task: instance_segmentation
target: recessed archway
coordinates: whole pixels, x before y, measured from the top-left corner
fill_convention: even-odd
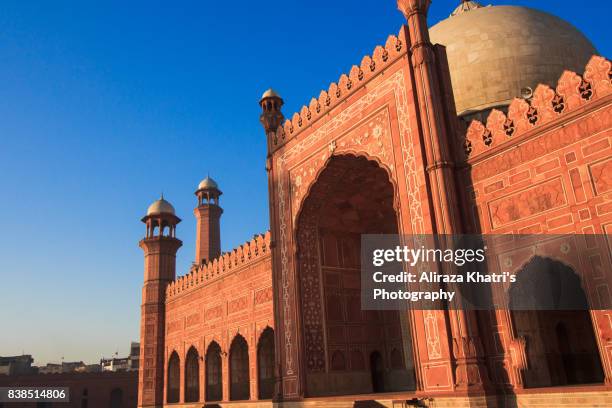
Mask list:
[[[167,403],[174,403],[179,402],[180,384],[180,361],[177,351],[172,351],[168,364],[167,379]]]
[[[272,399],[274,392],[274,383],[275,379],[274,372],[274,331],[268,326],[262,333],[259,340],[257,348],[257,363],[259,399]]]
[[[214,340],[209,346],[206,353],[205,370],[206,368],[206,380],[205,397],[206,401],[221,401],[222,397],[222,371],[221,348]]]
[[[230,400],[248,400],[250,396],[249,363],[248,345],[244,337],[238,334],[232,342],[229,355],[230,373]]]
[[[298,277],[300,288],[304,352],[303,358],[306,371],[306,396],[347,395],[386,391],[397,391],[415,389],[407,315],[395,311],[361,311],[360,247],[362,234],[398,234],[398,221],[394,205],[396,197],[388,172],[372,160],[352,155],[338,155],[331,158],[310,189],[297,219],[296,238]],[[367,357],[378,351],[377,370],[389,372],[378,384],[370,369],[371,360]],[[401,356],[401,361],[391,364],[390,355]]]
[[[190,347],[185,360],[185,397],[184,395],[185,402],[195,402],[199,401],[199,395],[200,391],[199,382],[199,355],[195,347]]]
[[[515,335],[526,339],[526,351],[529,368],[523,371],[523,381],[527,388],[598,383],[604,382],[604,375],[588,306],[587,298],[582,288],[580,277],[569,267],[557,261],[537,256],[529,261],[519,272],[519,279],[510,288],[510,306]]]

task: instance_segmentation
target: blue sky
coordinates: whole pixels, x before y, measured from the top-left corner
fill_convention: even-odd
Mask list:
[[[0,355],[33,354],[37,365],[64,359],[92,362],[116,352],[127,354],[130,341],[139,339],[140,294],[143,274],[143,255],[136,242],[145,234],[140,220],[148,205],[163,191],[184,221],[177,231],[184,244],[178,255],[178,272],[183,274],[194,257],[195,225],[193,215],[195,186],[209,171],[223,189],[222,247],[226,251],[268,228],[265,139],[259,121],[258,97],[271,85],[286,99],[285,113],[290,115],[374,49],[404,22],[393,0],[351,1],[273,1],[180,2],[134,1],[126,2],[3,1],[0,7],[0,204],[4,233],[0,235]],[[608,24],[610,6],[603,1],[592,1],[576,10],[575,1],[504,1],[536,7],[567,19],[585,33],[603,55],[612,56]],[[430,6],[430,25],[446,17],[460,1],[437,0]]]

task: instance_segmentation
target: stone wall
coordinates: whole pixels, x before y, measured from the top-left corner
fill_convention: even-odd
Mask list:
[[[221,348],[223,395],[223,400],[229,401],[229,358],[232,341],[239,335],[245,339],[248,345],[250,390],[250,399],[257,399],[258,395],[257,347],[260,336],[266,328],[274,328],[272,296],[272,283],[271,260],[269,249],[270,237],[269,233],[263,236],[258,236],[251,241],[205,265],[192,270],[189,274],[179,278],[167,288],[166,317],[165,360],[167,365],[172,352],[177,352],[180,362],[180,402],[185,401],[185,360],[189,349],[193,347],[199,356],[199,379],[200,401],[205,401],[205,389],[206,377],[205,373],[206,353],[211,343],[216,342]],[[166,375],[166,395],[167,393],[167,373]]]
[[[531,100],[514,99],[507,114],[493,110],[485,124],[473,121],[457,145],[460,167],[458,177],[468,231],[489,234],[609,234],[612,230],[612,102],[612,63],[597,55],[590,60],[583,75],[565,70],[555,89],[542,85],[538,86]],[[523,349],[508,311],[499,310],[485,315],[485,347],[493,382],[521,388],[524,377],[520,374],[525,368],[513,354]],[[560,260],[574,269],[588,274],[592,279],[582,284],[592,306],[601,295],[610,299],[610,282],[597,269],[608,270],[612,267],[608,247],[590,256],[574,259],[569,256]],[[611,378],[612,350],[610,310],[590,310],[591,316],[607,381]],[[516,272],[534,255],[546,254],[516,252],[498,260]],[[546,251],[542,235],[540,251]]]

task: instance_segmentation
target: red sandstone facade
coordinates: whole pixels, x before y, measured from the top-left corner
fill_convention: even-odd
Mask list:
[[[200,231],[219,231],[219,210],[202,209],[202,191],[198,191],[198,261],[187,275],[176,279],[173,260],[180,243],[173,231],[179,220],[174,214],[162,213],[145,216],[147,235],[141,244],[145,251],[139,406],[222,404],[277,404],[284,407],[311,406],[354,407],[355,401],[376,400],[380,406],[484,406],[612,404],[612,310],[569,313],[443,310],[414,310],[410,312],[361,312],[359,299],[359,238],[362,233],[439,234],[480,233],[609,234],[612,227],[612,62],[601,57],[593,57],[582,74],[565,71],[556,88],[540,85],[530,100],[515,99],[506,114],[493,110],[485,124],[474,121],[467,128],[457,119],[444,47],[430,44],[426,22],[428,0],[399,0],[398,5],[409,23],[382,45],[283,124],[282,99],[272,92],[263,95],[261,120],[267,136],[271,232],[211,261],[209,247],[218,245],[219,234]],[[610,248],[595,248],[587,258],[550,259],[548,248],[577,244],[581,236],[550,239],[534,250],[533,242],[496,260],[519,272],[536,257],[577,270],[593,271],[593,281],[580,283],[591,306],[599,296],[609,296],[609,281],[597,279],[597,270],[611,269]],[[151,231],[169,226],[168,236]],[[551,335],[565,339],[554,346]],[[570,357],[556,361],[551,356],[564,354]]]

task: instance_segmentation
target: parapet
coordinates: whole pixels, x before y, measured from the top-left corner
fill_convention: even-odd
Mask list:
[[[264,234],[255,235],[252,240],[243,244],[229,252],[223,254],[209,262],[204,264],[194,265],[188,274],[179,277],[174,281],[168,284],[166,288],[166,299],[169,299],[189,289],[206,284],[206,283],[232,271],[261,259],[270,253],[271,235],[269,231]]]
[[[317,98],[312,98],[308,106],[304,106],[289,119],[285,121],[284,125],[278,129],[277,137],[281,144],[289,138],[294,137],[319,118],[328,112],[370,79],[380,73],[402,55],[406,54],[408,48],[407,44],[408,38],[406,25],[403,25],[398,35],[390,35],[384,46],[376,46],[371,56],[366,55],[359,66],[353,65],[348,75],[343,73],[337,82],[331,83],[327,91],[323,89]]]
[[[509,142],[537,127],[541,129],[543,125],[553,122],[563,117],[567,118],[584,107],[595,104],[603,98],[612,94],[612,62],[601,56],[593,56],[588,63],[582,76],[572,71],[565,71],[561,76],[555,89],[540,83],[529,100],[516,98],[510,104],[507,115],[500,111],[494,109],[487,118],[486,125],[479,121],[475,120],[471,122],[464,136],[459,140],[460,150],[463,154],[466,162],[489,151],[493,148]]]

